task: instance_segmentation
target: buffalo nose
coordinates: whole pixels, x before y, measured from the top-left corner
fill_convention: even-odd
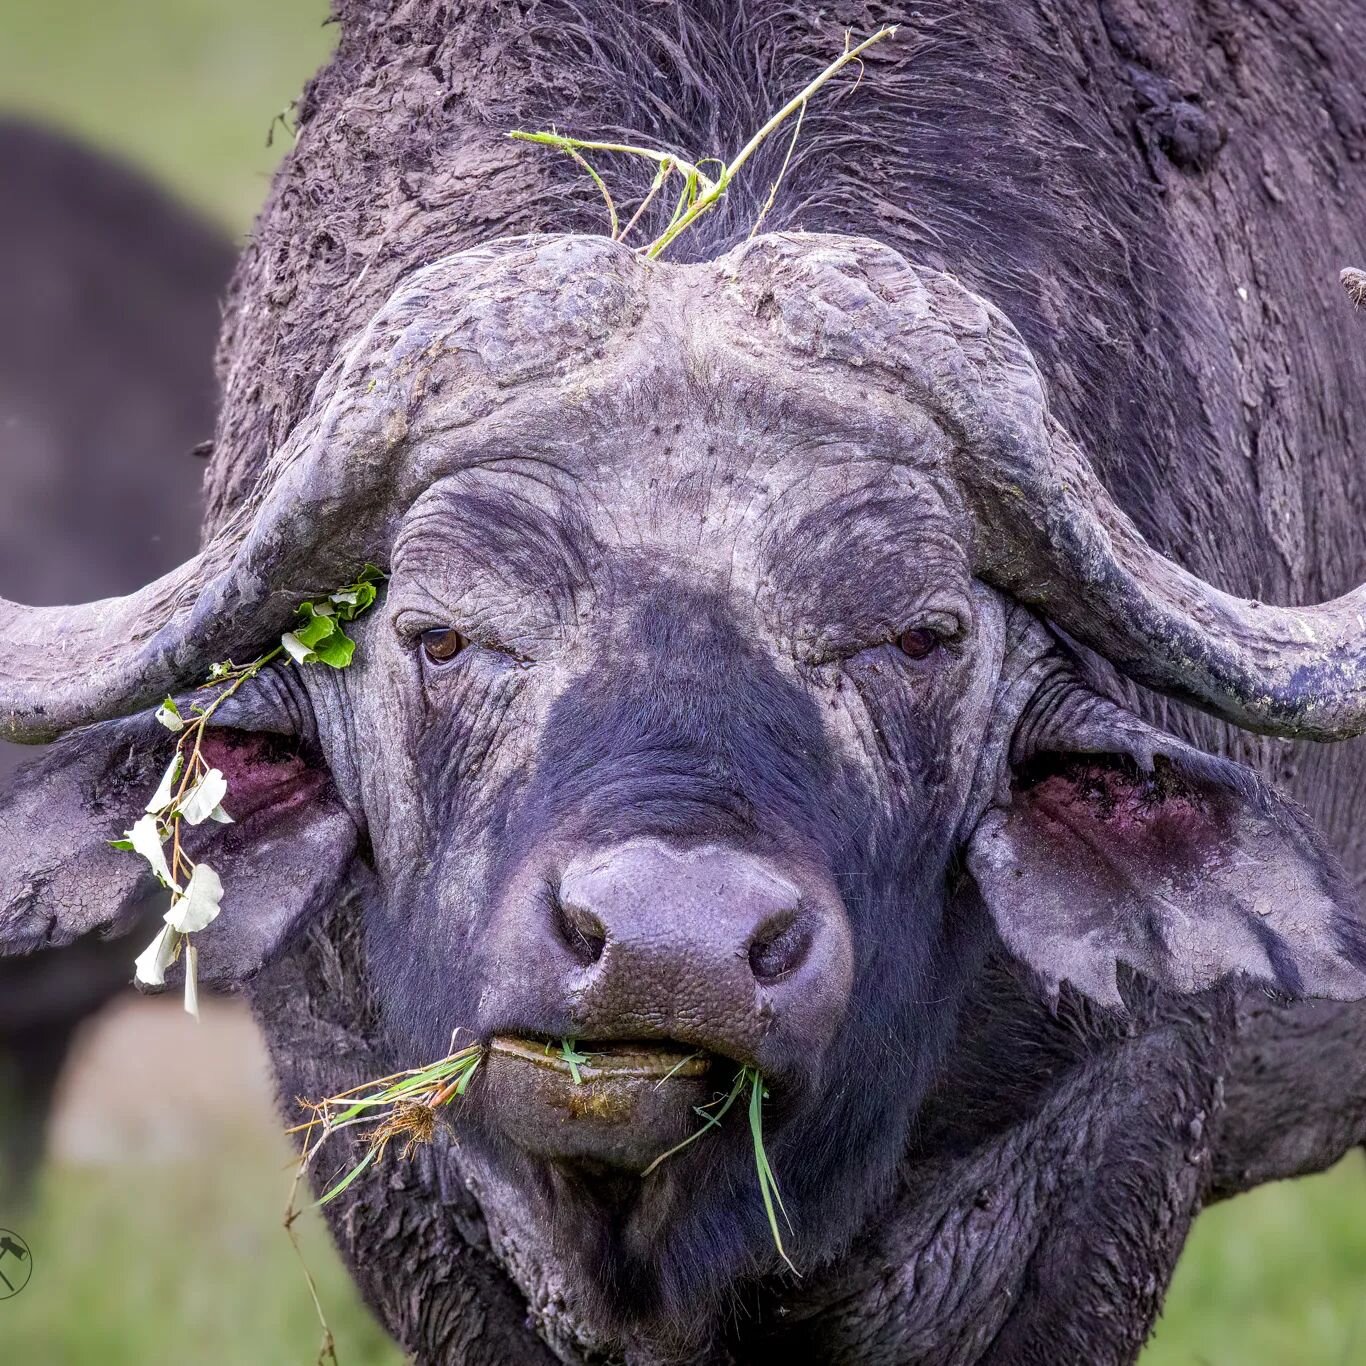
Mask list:
[[[842,1014],[849,986],[850,952],[841,906],[820,888],[802,885],[762,858],[721,844],[681,849],[656,839],[640,839],[576,859],[563,869],[555,897],[555,931],[576,964],[574,993],[586,1030],[605,1029],[621,1038],[634,1032],[672,1037],[694,1045],[749,1058],[755,1057],[766,1035],[774,1030],[814,1048],[824,1043]]]

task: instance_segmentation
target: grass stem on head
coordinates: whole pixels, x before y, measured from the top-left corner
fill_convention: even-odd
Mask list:
[[[588,174],[606,202],[609,219],[609,234],[613,241],[623,241],[669,178],[677,173],[683,180],[675,209],[664,229],[654,239],[637,250],[652,260],[660,257],[667,248],[723,199],[728,189],[761,146],[792,116],[797,115],[797,124],[783,164],[749,236],[755,235],[774,202],[793,155],[808,101],[847,65],[857,63],[862,77],[862,55],[875,44],[897,33],[896,26],[884,26],[856,45],[851,45],[851,35],[846,31],[844,51],[801,90],[772,115],[729,162],[704,157],[694,162],[672,152],[648,146],[575,138],[552,131],[510,131],[510,138],[554,147],[568,154]],[[655,162],[659,166],[651,186],[625,227],[621,229],[615,202],[599,171],[583,155],[588,152],[624,155]],[[714,178],[700,169],[713,161],[720,167]]]

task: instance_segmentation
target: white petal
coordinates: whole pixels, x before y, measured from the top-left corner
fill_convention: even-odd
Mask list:
[[[230,824],[235,823],[233,819],[220,805],[209,813],[209,819],[222,824]]]
[[[135,852],[145,858],[161,883],[169,887],[175,886],[165,853],[156,815],[148,814],[141,817],[124,836],[132,843]]]
[[[146,812],[153,814],[160,813],[170,805],[174,794],[174,787],[181,771],[183,756],[178,750],[166,771],[156,792],[145,808]]]
[[[173,733],[178,733],[184,729],[184,722],[177,711],[172,709],[170,705],[163,704],[155,714],[155,719]]]
[[[293,659],[300,664],[307,664],[315,661],[315,656],[313,650],[302,643],[293,632],[286,632],[281,638],[281,644]]]
[[[165,984],[165,971],[175,960],[179,948],[180,936],[172,926],[166,924],[135,962],[135,980],[148,985],[160,986]]]
[[[182,896],[176,898],[165,917],[166,923],[182,933],[190,933],[203,929],[218,916],[223,892],[221,881],[215,871],[207,863],[196,864]]]
[[[186,951],[184,995],[184,1010],[197,1020],[199,1016],[197,981],[197,950],[194,945],[187,943]]]
[[[227,783],[222,773],[216,769],[211,769],[202,776],[180,802],[178,809],[185,821],[192,825],[199,825],[218,808],[227,791]]]

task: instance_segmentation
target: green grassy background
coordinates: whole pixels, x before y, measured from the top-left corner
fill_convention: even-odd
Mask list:
[[[239,232],[247,227],[263,199],[271,170],[291,137],[276,123],[272,148],[266,141],[273,122],[286,109],[330,50],[336,29],[327,24],[328,0],[0,0],[0,110],[30,112],[141,164],[191,202]]]
[[[0,1303],[0,1359],[39,1366],[146,1366],[175,1361],[235,1366],[311,1363],[318,1335],[301,1275],[278,1223],[287,1184],[285,1154],[268,1113],[258,1106],[202,1141],[193,1160],[128,1161],[117,1166],[61,1163],[48,1170],[37,1208],[14,1220],[35,1250],[34,1279],[21,1297]],[[266,145],[266,133],[331,45],[324,0],[8,0],[0,5],[0,108],[39,115],[135,161],[235,232],[244,231],[264,196],[268,174],[289,136],[277,127],[274,148]],[[1261,1190],[1201,1216],[1144,1366],[1366,1366],[1366,1169],[1356,1153],[1329,1174]],[[386,1366],[399,1360],[357,1302],[316,1220],[304,1232],[345,1366]],[[155,1073],[144,1080],[155,1098]]]

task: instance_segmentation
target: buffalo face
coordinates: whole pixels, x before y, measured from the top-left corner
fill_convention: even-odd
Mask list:
[[[367,814],[380,886],[366,913],[367,954],[397,1057],[439,1056],[457,1025],[493,1048],[463,1115],[489,1162],[514,1165],[561,1233],[561,1251],[595,1261],[585,1283],[617,1287],[613,1300],[637,1313],[684,1312],[746,1268],[779,1264],[760,1196],[745,1097],[723,1125],[642,1175],[704,1122],[694,1109],[730,1092],[740,1068],[758,1069],[768,1089],[764,1138],[792,1222],[791,1255],[811,1259],[845,1236],[891,1171],[948,1035],[960,989],[982,938],[980,916],[968,905],[946,926],[960,828],[969,823],[1003,640],[1000,602],[970,580],[962,502],[927,466],[944,440],[921,421],[914,465],[853,423],[813,427],[799,395],[734,381],[713,355],[647,367],[624,392],[593,394],[588,424],[562,410],[537,421],[534,442],[436,481],[413,504],[396,535],[384,617],[369,624],[356,666],[338,681],[346,694],[312,703],[335,771],[354,772],[353,803]],[[565,1039],[590,1061],[580,1088],[560,1055]]]

